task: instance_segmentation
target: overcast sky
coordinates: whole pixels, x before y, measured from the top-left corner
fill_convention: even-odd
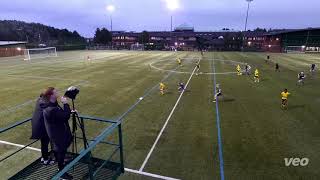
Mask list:
[[[59,28],[66,28],[70,30],[76,30],[85,37],[92,37],[95,29],[98,27],[110,27],[110,21],[109,14],[106,10],[106,6],[110,4],[114,4],[116,9],[113,15],[113,30],[139,31],[144,30],[170,30],[170,19],[171,13],[174,17],[174,25],[176,26],[185,23],[195,27],[197,31],[219,30],[225,27],[237,30],[243,30],[244,26],[247,4],[245,0],[178,0],[181,6],[174,12],[170,12],[167,8],[166,0],[0,0],[0,19],[20,20],[30,22],[37,22],[52,26]],[[251,5],[251,8],[248,27],[252,29],[256,27],[271,28],[295,28],[320,27],[320,0],[308,0],[304,1],[292,0],[254,0]]]

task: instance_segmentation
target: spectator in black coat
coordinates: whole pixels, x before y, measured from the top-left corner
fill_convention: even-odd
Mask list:
[[[61,101],[63,104],[63,108],[58,105],[57,99],[58,95],[57,90],[53,89],[50,93],[48,93],[47,97],[49,101],[48,107],[45,108],[43,112],[45,125],[49,138],[52,143],[58,165],[59,171],[63,169],[65,165],[64,160],[67,150],[70,145],[72,141],[72,136],[70,128],[68,121],[71,115],[71,111],[69,106],[65,97],[61,97]],[[72,179],[72,177],[66,173],[63,175],[67,177],[62,179]]]
[[[38,99],[37,99],[35,108],[31,122],[32,126],[32,132],[31,139],[39,139],[41,143],[41,152],[42,156],[41,160],[44,165],[49,165],[54,164],[54,161],[49,158],[50,154],[48,148],[50,142],[45,126],[43,114],[43,110],[48,107],[49,103],[49,102],[45,97],[46,93],[50,91],[51,88],[49,88],[44,92],[42,93]]]

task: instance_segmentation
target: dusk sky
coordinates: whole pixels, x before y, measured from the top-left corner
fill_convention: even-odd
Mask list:
[[[195,31],[211,31],[220,30],[224,27],[243,31],[247,4],[245,0],[171,0],[172,1],[179,1],[180,7],[174,12],[170,12],[167,7],[166,1],[170,0],[1,0],[0,5],[0,19],[14,20],[20,20],[28,22],[37,22],[52,26],[59,28],[66,28],[70,30],[76,30],[85,37],[92,37],[97,27],[110,27],[110,21],[109,14],[106,9],[106,5],[113,4],[116,8],[113,14],[113,30],[139,31],[146,30],[170,30],[170,17],[172,13],[174,17],[174,26],[180,25],[185,23],[195,27]],[[320,27],[320,0],[314,0],[300,1],[296,0],[254,0],[251,5],[250,15],[248,25],[251,30],[256,27],[269,28],[295,28]]]

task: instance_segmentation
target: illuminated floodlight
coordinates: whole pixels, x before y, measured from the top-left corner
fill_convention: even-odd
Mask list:
[[[250,41],[249,40],[248,45],[251,46],[252,42]]]
[[[21,48],[19,47],[16,49],[19,51],[21,51]]]
[[[167,7],[170,11],[174,11],[179,8],[179,0],[165,0],[167,5]]]
[[[175,46],[179,45],[178,44],[178,42],[175,42]]]
[[[113,5],[108,5],[107,7],[106,5],[106,9],[109,13],[113,13],[115,10],[115,6]]]
[[[273,47],[271,46],[273,45],[268,45],[269,48]]]
[[[302,49],[305,49],[307,47],[304,45],[303,44]]]

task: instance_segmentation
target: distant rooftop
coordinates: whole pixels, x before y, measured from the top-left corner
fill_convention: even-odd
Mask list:
[[[182,24],[174,29],[176,31],[194,31],[194,27],[191,26],[185,23],[183,24]]]
[[[269,35],[278,35],[282,34],[295,32],[308,31],[316,30],[320,30],[319,26],[318,28],[313,28],[309,27],[311,28],[297,29],[285,29],[273,30],[270,32],[266,34]]]
[[[0,46],[9,45],[26,44],[28,43],[24,41],[0,41]]]

